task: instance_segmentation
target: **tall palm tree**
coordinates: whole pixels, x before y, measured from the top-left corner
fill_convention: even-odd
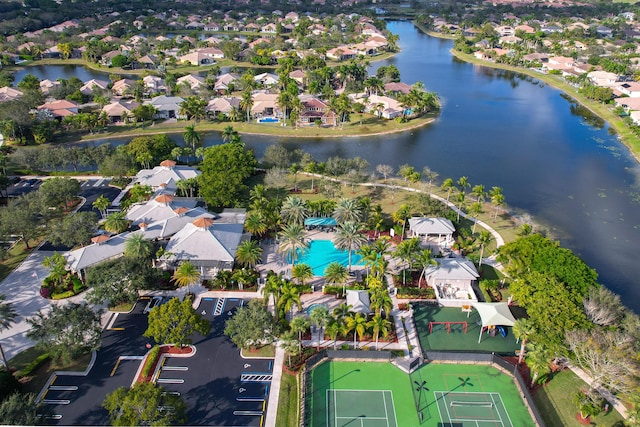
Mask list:
[[[278,320],[279,312],[277,306],[280,299],[281,291],[284,284],[284,279],[276,274],[271,272],[267,274],[265,285],[262,289],[262,292],[264,297],[264,301],[267,305],[271,297],[273,297],[274,304],[275,310],[275,317],[276,323]]]
[[[502,192],[502,188],[494,186],[490,191],[489,194],[491,201],[492,206],[495,208],[493,220],[497,219],[499,208],[503,207],[505,202],[503,193]]]
[[[201,135],[195,130],[195,124],[192,124],[185,127],[185,130],[183,134],[183,138],[186,144],[190,145],[194,154],[197,148],[201,146],[202,139]]]
[[[319,332],[319,337],[321,341],[324,336],[323,332],[325,327],[330,321],[332,318],[327,307],[323,306],[318,306],[312,310],[310,314],[310,319],[313,324],[318,328]]]
[[[355,222],[349,221],[343,223],[338,226],[336,234],[333,241],[336,248],[348,251],[348,270],[351,271],[352,252],[360,249],[367,241],[365,237],[360,232],[360,226]]]
[[[447,191],[447,195],[446,200],[448,203],[452,192],[455,188],[455,184],[451,178],[446,178],[443,182],[441,186],[442,191]]]
[[[335,319],[332,318],[326,328],[326,331],[330,338],[334,343],[334,350],[338,349],[337,348],[337,337],[339,333],[340,333],[342,329],[342,325]]]
[[[238,133],[231,125],[225,127],[221,134],[222,141],[225,143],[229,143],[232,138],[233,137],[238,135]]]
[[[100,195],[92,204],[92,207],[96,209],[100,212],[102,218],[103,220],[106,216],[106,211],[110,204],[110,201],[104,195]]]
[[[180,287],[186,286],[188,290],[188,293],[190,293],[190,286],[196,284],[200,280],[201,274],[198,268],[193,264],[187,260],[183,261],[175,271],[172,277],[173,281]]]
[[[133,258],[149,260],[154,252],[154,247],[152,242],[144,238],[143,234],[132,234],[125,242],[124,255]]]
[[[360,337],[361,342],[362,341],[367,325],[367,320],[365,315],[361,313],[354,313],[356,314],[348,317],[347,316],[345,324],[349,330],[354,332],[354,349],[357,349],[357,345],[356,336]]]
[[[385,338],[387,337],[390,331],[391,326],[391,322],[383,317],[379,314],[377,314],[367,323],[367,327],[371,328],[373,332],[375,341],[375,347],[378,351],[378,343],[380,334]]]
[[[389,318],[391,311],[393,308],[393,301],[389,295],[388,291],[386,288],[379,286],[370,289],[370,306],[376,315],[380,315],[384,310],[386,318]]]
[[[300,225],[304,224],[304,221],[308,215],[308,210],[305,205],[304,201],[298,196],[289,196],[284,201],[281,210],[281,216],[284,221],[290,224],[295,224]]]
[[[338,262],[331,262],[326,268],[324,272],[325,282],[329,283],[334,285],[343,284],[343,295],[344,293],[344,289],[346,286],[346,281],[348,280],[349,276],[348,270],[341,264]]]
[[[403,269],[403,285],[407,284],[406,283],[406,270],[411,268],[414,256],[419,249],[419,242],[417,238],[412,238],[401,242],[397,245],[393,255],[398,258],[406,264],[406,268]]]
[[[431,266],[437,266],[437,261],[433,257],[432,253],[430,249],[425,249],[416,253],[414,260],[415,265],[422,270],[418,283],[419,288],[422,280],[426,273],[426,270]]]
[[[246,115],[246,121],[249,122],[251,117],[251,108],[253,107],[254,103],[251,92],[250,90],[247,90],[243,91],[239,106],[245,111]]]
[[[402,204],[399,209],[392,214],[394,221],[398,224],[402,225],[402,231],[401,238],[404,239],[405,235],[406,222],[411,216],[411,212],[410,207],[406,204]]]
[[[291,320],[290,325],[291,331],[298,334],[298,345],[301,350],[302,333],[306,331],[310,327],[311,323],[307,317],[303,316],[296,316]]]
[[[483,253],[485,248],[489,243],[492,239],[492,236],[490,232],[486,230],[482,230],[479,234],[476,240],[480,247],[479,266],[483,265],[482,264],[483,258]]]
[[[460,218],[461,212],[465,204],[466,197],[466,193],[462,192],[459,192],[456,197],[456,203],[458,208],[457,215],[457,222],[459,222]]]
[[[114,233],[121,233],[127,230],[129,226],[129,222],[126,218],[126,213],[123,211],[110,214],[106,219],[102,227],[107,231]]]
[[[291,276],[298,281],[303,287],[308,279],[309,280],[314,277],[313,271],[310,265],[304,263],[300,263],[292,267]]]
[[[551,358],[548,350],[542,346],[529,343],[529,349],[526,356],[526,361],[531,373],[531,382],[530,386],[533,388],[539,377],[546,375],[550,370],[550,360]]]
[[[484,201],[487,195],[484,185],[479,184],[474,186],[473,187],[471,191],[471,195],[473,195],[479,203]]]
[[[5,303],[6,295],[0,295],[0,332],[8,329],[15,321],[18,315],[15,309],[11,303]],[[5,367],[8,372],[9,370],[9,366],[4,353],[2,346],[0,344],[0,356]]]
[[[518,360],[518,364],[522,363],[524,357],[526,345],[528,340],[536,331],[533,323],[530,319],[526,318],[521,318],[516,321],[512,328],[513,333],[517,340],[521,341],[521,345]]]
[[[468,181],[468,177],[464,176],[462,176],[457,180],[456,184],[460,192],[465,193],[467,188],[471,187],[471,185]]]
[[[286,281],[282,287],[279,300],[277,309],[281,311],[281,314],[285,315],[288,312],[293,310],[294,305],[297,306],[298,310],[302,310],[302,304],[300,298],[301,291],[299,287],[288,281]]]
[[[244,226],[246,231],[250,233],[261,237],[266,233],[267,229],[267,225],[263,217],[260,213],[252,212],[247,215]]]
[[[476,228],[480,214],[483,213],[483,206],[481,202],[475,202],[470,206],[469,211],[469,213],[472,218],[474,218],[474,222],[472,230],[472,233],[475,233]]]
[[[349,222],[359,222],[362,218],[362,208],[358,201],[354,199],[350,199],[342,198],[337,204],[333,212],[333,216],[338,223]]]
[[[283,253],[291,260],[291,264],[294,265],[300,251],[308,250],[309,244],[305,236],[305,231],[302,225],[293,223],[283,228],[283,229],[280,233],[280,241],[278,249],[278,252]]]
[[[257,241],[251,240],[244,240],[237,248],[235,258],[243,267],[253,268],[259,263],[262,258],[263,250],[259,245]]]
[[[352,308],[354,308],[352,306],[346,303],[341,303],[338,307],[334,308],[333,313],[333,315],[338,323],[344,323],[346,318],[347,318],[353,314]]]

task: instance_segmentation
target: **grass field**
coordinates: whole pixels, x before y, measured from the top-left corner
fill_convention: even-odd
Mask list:
[[[389,363],[370,362],[366,363],[327,361],[313,370],[306,398],[311,427],[344,427],[349,426],[372,427],[419,427],[438,427],[450,422],[460,427],[482,426],[527,427],[534,424],[511,377],[488,365],[426,364],[410,376]]]
[[[300,425],[298,418],[299,404],[297,376],[291,374],[283,370],[282,376],[276,421],[276,425],[282,427],[296,427]]]
[[[563,370],[554,376],[551,381],[544,386],[537,390],[533,397],[535,403],[547,425],[552,426],[580,427],[582,424],[576,420],[577,409],[572,400],[574,394],[580,390],[588,388],[587,384],[578,377],[571,370]],[[622,417],[616,410],[612,410],[608,413],[604,413],[591,418],[592,425],[603,426],[621,426],[623,421]]]

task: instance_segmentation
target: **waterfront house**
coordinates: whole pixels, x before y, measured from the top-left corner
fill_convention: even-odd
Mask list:
[[[133,110],[140,105],[138,102],[132,101],[128,101],[120,99],[104,106],[102,110],[107,116],[111,123],[122,123],[126,122],[129,117],[133,117]]]
[[[220,114],[228,115],[234,108],[238,111],[240,111],[240,98],[232,97],[218,97],[210,100],[205,110],[210,116],[216,117]]]
[[[180,104],[185,100],[180,97],[162,95],[157,97],[156,97],[149,101],[145,102],[145,104],[150,104],[155,108],[157,112],[153,118],[160,119],[172,119],[177,118],[181,119],[187,117],[179,114]]]
[[[409,237],[418,237],[423,245],[424,246],[434,245],[446,248],[450,247],[453,242],[453,235],[455,232],[455,227],[449,219],[437,217],[436,218],[426,217],[413,217],[409,219],[409,228],[408,233]]]
[[[195,92],[196,92],[200,89],[205,86],[204,83],[204,78],[200,76],[196,75],[189,74],[184,76],[177,79],[176,82],[177,85],[185,85]]]
[[[134,179],[134,183],[143,186],[149,186],[155,191],[165,187],[171,183],[176,183],[181,180],[192,179],[197,177],[201,172],[191,167],[182,165],[177,165],[175,161],[171,160],[164,160],[157,166],[152,169],[143,169],[138,172]]]
[[[131,94],[136,83],[136,81],[131,79],[122,79],[113,83],[111,90],[114,95],[121,96]]]
[[[77,103],[71,101],[65,100],[55,100],[44,104],[37,107],[39,114],[43,114],[49,118],[54,118],[60,120],[65,117],[74,115],[78,113],[78,107]]]
[[[85,95],[92,95],[94,90],[98,89],[104,91],[108,90],[109,81],[94,79],[86,81],[80,89],[80,92]]]

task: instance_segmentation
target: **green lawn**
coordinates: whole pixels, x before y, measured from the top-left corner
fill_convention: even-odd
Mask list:
[[[572,400],[572,396],[579,391],[587,388],[587,384],[579,378],[570,370],[564,370],[555,375],[552,380],[534,394],[533,398],[545,422],[549,426],[579,427],[583,425],[574,418],[578,411]],[[607,414],[602,414],[592,419],[592,426],[611,426],[622,425],[623,418],[617,411],[612,410]]]
[[[299,426],[298,417],[298,411],[299,405],[297,377],[296,376],[283,371],[279,398],[278,403],[278,408],[276,421],[276,425],[280,427],[295,427]]]
[[[470,365],[430,363],[423,366],[410,376],[389,363],[373,362],[364,363],[327,361],[315,368],[311,375],[308,398],[310,426],[314,427],[358,425],[371,426],[428,427],[442,426],[447,414],[456,426],[465,427],[477,426],[476,421],[484,419],[495,426],[534,427],[533,422],[512,378],[489,365]],[[480,402],[476,399],[493,399],[491,405],[489,400]],[[482,408],[472,403],[485,403]],[[463,400],[468,406],[458,405]],[[416,384],[420,386],[420,390],[414,390]],[[455,398],[456,408],[452,403]]]
[[[0,262],[0,282],[4,280],[33,250],[41,242],[41,238],[29,241],[30,247],[28,250],[23,242],[16,243],[13,248],[9,251],[6,259]]]

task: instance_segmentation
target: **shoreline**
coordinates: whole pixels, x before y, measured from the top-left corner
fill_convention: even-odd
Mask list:
[[[578,104],[586,108],[593,114],[606,122],[610,128],[614,130],[616,138],[627,148],[635,161],[640,164],[640,137],[634,135],[625,123],[609,109],[607,105],[595,103],[587,99],[579,93],[559,76],[545,74],[526,68],[517,67],[506,64],[501,64],[494,62],[480,60],[470,55],[459,52],[451,48],[450,52],[452,56],[458,59],[471,64],[495,69],[499,69],[525,75],[539,80],[560,91],[569,97]],[[415,27],[423,33],[429,36],[442,39],[453,40],[453,36],[445,35],[432,32],[427,30],[422,26],[412,21]]]

